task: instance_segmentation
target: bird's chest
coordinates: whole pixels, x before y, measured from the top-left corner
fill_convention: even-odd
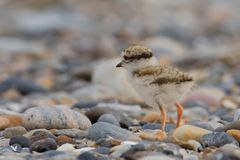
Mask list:
[[[154,95],[156,92],[156,88],[152,85],[149,83],[151,82],[151,78],[145,78],[137,77],[133,76],[132,78],[131,76],[131,82],[133,86],[138,93],[141,97],[148,105],[153,105],[154,97],[155,97]]]

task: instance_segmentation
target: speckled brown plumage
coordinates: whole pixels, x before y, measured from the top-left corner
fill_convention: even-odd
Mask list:
[[[123,57],[125,61],[126,60],[138,60],[142,58],[151,58],[152,56],[152,52],[149,48],[141,46],[133,46],[131,47],[130,47],[124,50],[124,54],[125,53]]]
[[[187,74],[183,72],[182,72],[175,68],[170,66],[147,66],[149,67],[142,68],[133,72],[133,75],[140,77],[148,76],[152,76],[155,77],[153,81],[149,84],[156,84],[160,85],[164,84],[173,83],[178,84],[186,82],[193,81],[193,78],[191,77]]]

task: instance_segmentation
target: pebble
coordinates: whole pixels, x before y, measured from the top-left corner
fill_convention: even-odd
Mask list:
[[[141,127],[144,129],[151,129],[149,130],[161,129],[161,124],[157,123],[148,123],[146,124],[145,124]],[[167,123],[165,127],[165,131],[168,132],[173,131],[171,130],[175,129],[175,125],[173,124],[169,124]]]
[[[157,140],[161,141],[166,139],[167,137],[166,132],[164,132],[161,130],[144,130],[146,131],[142,131],[138,133],[138,135],[141,139],[148,140]]]
[[[73,139],[69,137],[64,135],[61,135],[57,137],[56,140],[58,145],[61,145],[67,143],[73,143]]]
[[[19,135],[15,136],[14,136],[10,138],[9,145],[19,144],[22,148],[26,147],[29,148],[30,147],[30,143],[31,143],[29,139],[23,136]]]
[[[56,130],[52,133],[57,136],[64,135],[72,138],[81,139],[87,135],[87,131],[81,130],[74,128],[72,129],[66,129]]]
[[[240,142],[240,130],[232,129],[231,129],[227,131],[228,134],[232,136],[239,142]]]
[[[18,127],[14,127],[6,128],[3,132],[3,136],[6,138],[10,138],[17,135],[22,135],[28,132],[26,130],[25,128],[21,126],[16,126]]]
[[[110,123],[117,126],[121,126],[120,125],[119,121],[115,118],[116,117],[111,114],[104,114],[100,116],[98,120],[98,122],[103,122]]]
[[[94,107],[90,109],[84,114],[90,119],[90,121],[93,123],[97,122],[97,121],[101,115],[106,114],[113,114],[114,116],[118,116],[120,115],[115,115],[114,112],[114,110],[106,107],[100,107],[102,108],[98,107]]]
[[[194,108],[189,108],[185,109],[183,115],[185,116],[183,117],[188,117],[188,120],[203,120],[208,118],[209,117],[209,113],[205,108],[199,107],[192,107]],[[187,116],[190,115],[192,116]]]
[[[75,149],[73,145],[68,143],[66,143],[57,148],[57,151],[65,151],[69,152],[74,150]]]
[[[234,121],[240,120],[240,109],[238,109],[234,111],[234,115],[233,120]]]
[[[23,79],[19,77],[11,77],[1,82],[0,83],[0,93],[2,92],[6,92],[8,90],[12,88],[14,88],[20,92],[21,94],[26,95],[34,92],[38,92],[43,93],[47,92],[47,90],[39,85],[34,83],[33,81]]]
[[[76,104],[74,104],[72,108],[85,109],[87,108],[88,109],[95,107],[97,104],[101,102],[102,101],[81,101],[77,102]]]
[[[48,151],[51,150],[56,150],[57,148],[57,144],[55,140],[51,138],[44,138],[46,139],[42,139],[35,142],[31,144],[30,149],[31,151],[42,152]]]
[[[100,101],[108,99],[113,99],[117,98],[117,97],[110,88],[107,88],[106,86],[99,84],[93,84],[91,85],[85,86],[80,88],[80,89],[75,90],[72,95],[75,98],[82,101]]]
[[[22,116],[16,115],[1,115],[0,118],[0,130],[2,130],[6,128],[20,126],[18,125],[22,125],[23,121],[23,120]]]
[[[92,150],[99,153],[100,154],[107,154],[105,155],[110,154],[111,150],[110,152],[110,148],[106,147],[98,147],[94,150]]]
[[[133,133],[125,129],[120,128],[115,125],[109,124],[111,123],[102,122],[98,122],[94,124],[89,128],[88,133],[88,137],[92,140],[97,140],[103,138],[107,138],[105,137],[110,136],[117,139],[126,140],[131,137],[134,137]]]
[[[157,155],[152,155],[146,156],[142,158],[139,159],[141,160],[174,160],[174,158],[169,156],[167,156],[163,154],[155,154]]]
[[[225,95],[225,94],[221,89],[214,87],[210,86],[212,87],[207,86],[209,87],[200,87],[192,91],[190,95],[189,95],[185,101],[200,101],[208,106],[212,107],[216,107],[220,105],[220,101]]]
[[[174,142],[175,140],[178,144],[183,145],[189,145],[189,140],[194,140],[199,141],[201,137],[207,134],[211,133],[211,131],[205,129],[190,125],[184,125],[182,126],[181,126],[177,128],[173,131],[173,136]]]
[[[189,124],[194,126],[202,128],[210,131],[213,131],[217,128],[213,128],[213,125],[212,127],[211,122],[209,122],[197,120],[198,121],[195,121],[189,122]]]
[[[225,131],[232,129],[236,129],[240,130],[240,120],[236,120],[238,121],[234,121],[230,123],[225,125],[225,126],[217,128],[218,129],[214,130],[218,132]]]
[[[12,144],[14,145],[10,145],[11,149],[15,152],[21,153],[22,149],[22,146],[19,144]]]
[[[179,156],[180,154],[179,150],[182,148],[178,145],[173,143],[162,143],[158,145],[157,146],[157,150],[158,150],[167,155]]]
[[[96,143],[98,145],[104,147],[112,147],[118,145],[122,144],[121,143],[121,140],[115,139],[111,137],[106,137],[108,138],[102,138],[97,140]]]
[[[138,116],[141,112],[141,107],[138,105],[131,105],[116,103],[107,103],[101,102],[103,103],[98,103],[96,107],[106,107],[112,109],[116,112],[116,111],[120,111],[126,113],[128,113],[134,116]]]
[[[51,128],[60,129],[69,129],[73,128],[86,129],[90,127],[91,123],[88,118],[84,115],[78,112],[72,110],[65,107],[33,107],[35,108],[31,108],[24,112],[24,127],[28,129],[34,129],[38,128],[53,129]]]
[[[112,159],[108,156],[104,156],[95,152],[85,152],[81,154],[77,157],[77,159],[75,160],[110,160]]]
[[[111,149],[112,150],[115,152],[111,153],[111,157],[115,158],[113,159],[118,159],[126,152],[131,148],[131,145],[121,145],[117,146]]]
[[[30,137],[29,138],[31,141],[31,143],[35,143],[37,141],[48,138],[51,138],[56,140],[56,137],[53,135],[48,130],[42,129],[38,129],[40,130],[32,130],[32,133],[28,133],[28,134],[24,136]]]
[[[226,144],[234,144],[238,146],[239,144],[233,137],[228,134],[224,132],[214,132],[216,133],[212,133],[204,135],[200,138],[200,143],[205,147],[215,146],[216,147],[220,147]]]
[[[42,156],[45,156],[40,159],[44,159],[59,160],[72,160],[76,158],[75,156],[70,153],[61,151],[49,150],[51,151],[47,151],[43,153],[42,152]]]

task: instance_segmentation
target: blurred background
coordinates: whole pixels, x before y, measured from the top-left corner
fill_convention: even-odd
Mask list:
[[[235,93],[239,94],[240,75],[239,71],[240,49],[240,0],[183,0],[179,1],[171,0],[166,1],[160,0],[72,0],[0,0],[0,91],[2,99],[18,99],[35,91],[40,92],[50,91],[55,97],[61,91],[53,103],[57,103],[58,99],[64,101],[59,103],[66,103],[73,104],[79,100],[98,100],[123,97],[123,99],[135,97],[135,92],[126,90],[129,86],[120,72],[115,70],[114,65],[118,62],[114,58],[119,56],[120,51],[132,44],[142,44],[150,47],[162,63],[173,63],[184,69],[190,70],[200,85],[211,85],[219,87],[229,94]]]

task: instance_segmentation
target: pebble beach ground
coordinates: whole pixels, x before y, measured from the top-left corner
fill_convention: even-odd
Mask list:
[[[116,160],[218,160],[233,160],[240,159],[240,16],[240,4],[239,0],[225,1],[207,0],[203,1],[193,0],[176,1],[172,0],[165,1],[123,0],[93,0],[89,1],[79,0],[44,0],[40,1],[28,0],[19,1],[15,0],[5,0],[0,3],[0,160]],[[168,117],[165,135],[160,130],[161,126],[159,113],[152,111],[151,107],[145,105],[129,83],[123,70],[115,68],[119,60],[119,52],[130,45],[138,43],[150,47],[158,58],[161,64],[175,65],[191,74],[194,78],[197,85],[181,102],[185,108],[183,118],[182,125],[176,129],[175,124],[177,115],[175,110],[168,110]]]

